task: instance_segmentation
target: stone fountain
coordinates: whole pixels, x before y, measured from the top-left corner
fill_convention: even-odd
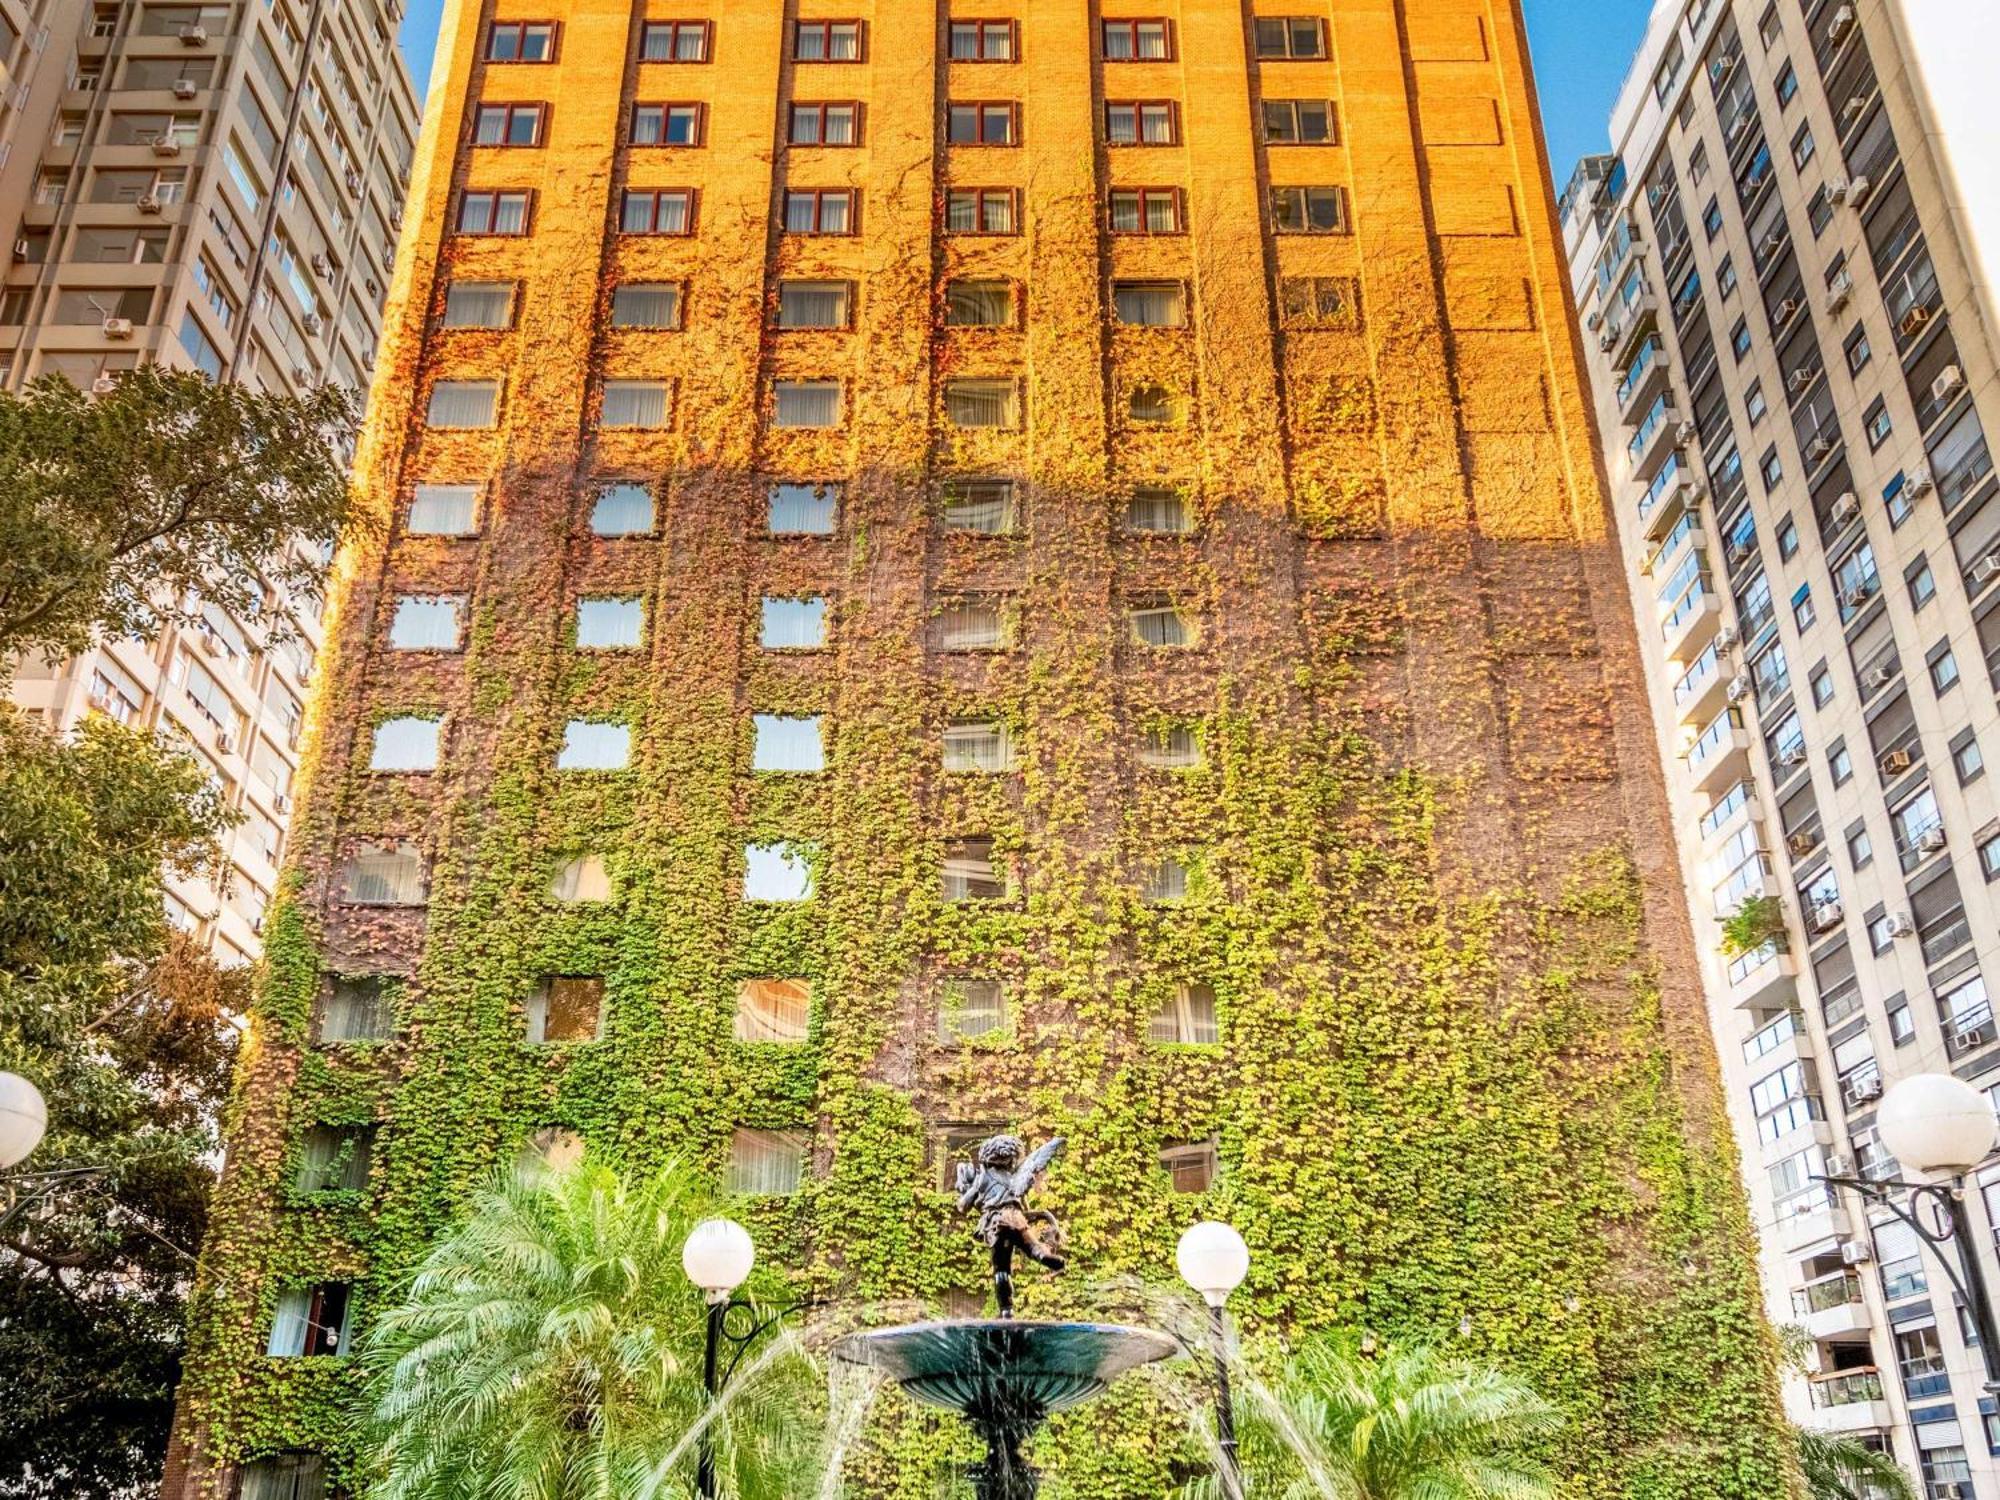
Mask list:
[[[1053,1214],[1028,1207],[1029,1199],[1064,1142],[1058,1137],[1029,1154],[1020,1138],[1000,1134],[982,1143],[972,1160],[956,1167],[960,1211],[979,1215],[974,1235],[989,1248],[998,1316],[992,1319],[934,1321],[855,1333],[837,1343],[835,1358],[881,1370],[921,1403],[958,1412],[987,1445],[987,1458],[969,1471],[979,1500],[1033,1500],[1040,1481],[1020,1449],[1050,1413],[1098,1396],[1119,1374],[1182,1352],[1178,1341],[1156,1330],[1111,1324],[1015,1320],[1013,1304],[1013,1265],[1017,1252],[1055,1272],[1066,1266],[1064,1230]]]

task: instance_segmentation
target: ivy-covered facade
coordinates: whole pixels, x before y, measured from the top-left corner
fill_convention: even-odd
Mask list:
[[[1576,1496],[1763,1498],[1792,1492],[1765,1326],[1579,378],[1516,10],[1463,0],[1112,3],[488,1],[450,10],[360,469],[381,530],[344,551],[289,878],[268,927],[269,975],[244,1055],[168,1488],[174,1498],[227,1494],[245,1464],[298,1452],[358,1474],[346,1350],[473,1185],[529,1150],[588,1146],[631,1168],[689,1155],[739,1189],[762,1254],[823,1296],[962,1307],[979,1293],[979,1255],[941,1188],[951,1142],[997,1124],[1070,1141],[1048,1198],[1071,1226],[1077,1273],[1022,1286],[1029,1315],[1090,1308],[1093,1279],[1171,1280],[1174,1237],[1198,1216],[1237,1223],[1255,1254],[1239,1315],[1254,1346],[1334,1323],[1454,1341],[1519,1369],[1571,1414],[1556,1454]],[[1190,1452],[1143,1383],[1043,1440],[1051,1495],[1129,1500],[1166,1494]],[[856,1495],[931,1495],[948,1433],[892,1421],[849,1467]]]

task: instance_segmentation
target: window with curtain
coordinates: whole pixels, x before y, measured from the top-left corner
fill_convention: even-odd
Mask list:
[[[298,1193],[307,1195],[339,1191],[358,1192],[366,1189],[371,1163],[374,1126],[315,1125],[307,1130],[302,1140],[300,1160],[294,1187]]]
[[[391,650],[457,650],[461,640],[461,613],[465,600],[456,596],[425,596],[405,595],[397,598],[390,626],[388,643]]]
[[[611,311],[611,325],[618,328],[677,329],[681,326],[681,288],[675,283],[632,283],[620,284],[613,292]]]
[[[1143,765],[1159,769],[1186,769],[1200,766],[1203,758],[1199,736],[1192,726],[1184,724],[1149,725],[1141,738],[1139,757]]]
[[[1014,428],[1020,425],[1016,383],[1010,379],[948,379],[943,389],[947,419],[955,426],[969,428]]]
[[[1144,867],[1140,874],[1139,889],[1142,900],[1154,903],[1172,902],[1183,899],[1187,892],[1188,872],[1184,864],[1176,860],[1163,860]]]
[[[997,979],[952,975],[941,983],[938,1010],[938,1040],[948,1043],[971,1040],[1003,1031],[1007,1024],[1006,989]]]
[[[785,978],[743,979],[738,988],[733,1035],[740,1042],[794,1043],[807,1040],[810,1018],[811,986],[808,980]]]
[[[478,485],[420,484],[414,488],[405,530],[412,535],[464,536],[477,532]]]
[[[497,380],[456,381],[444,380],[433,384],[427,409],[427,424],[433,428],[462,429],[486,429],[495,426],[499,388]]]
[[[435,769],[438,762],[441,722],[438,718],[422,716],[399,716],[379,722],[374,728],[369,764],[371,770],[381,772],[423,772]]]
[[[766,1196],[788,1195],[797,1191],[803,1178],[808,1140],[803,1132],[740,1128],[735,1131],[724,1177],[724,1191],[732,1194]]]
[[[569,860],[562,865],[551,883],[550,894],[555,901],[566,903],[606,901],[611,897],[611,885],[605,860],[601,855],[589,854]]]
[[[515,284],[510,282],[481,282],[454,280],[447,289],[442,322],[446,328],[470,328],[501,329],[511,325]]]
[[[1135,489],[1128,499],[1124,525],[1131,531],[1151,533],[1184,534],[1194,529],[1192,508],[1185,493],[1176,488],[1161,486],[1142,486]]]
[[[853,285],[844,281],[780,281],[776,325],[782,329],[845,329],[851,325]]]
[[[563,743],[557,758],[557,768],[563,770],[615,770],[625,768],[629,763],[632,730],[628,724],[616,721],[573,719],[566,724]]]
[[[1151,647],[1183,647],[1193,644],[1195,634],[1192,624],[1177,606],[1170,604],[1149,604],[1132,608],[1129,616],[1133,638],[1141,644]]]
[[[363,846],[349,856],[342,869],[341,898],[348,905],[421,905],[424,900],[424,865],[418,846],[407,842]]]
[[[1182,327],[1186,323],[1185,292],[1182,283],[1167,281],[1119,281],[1113,283],[1113,309],[1116,320],[1122,325],[1152,327]]]
[[[971,651],[1003,648],[1007,643],[1005,622],[1000,602],[993,598],[965,597],[945,603],[939,617],[938,636],[940,649],[948,651]]]
[[[546,977],[529,996],[525,1006],[526,1040],[532,1044],[552,1044],[593,1041],[601,1036],[605,980],[600,976],[559,975]]]
[[[793,902],[808,900],[814,893],[814,877],[807,847],[792,841],[748,844],[745,848],[744,900],[749,901]]]
[[[330,1357],[345,1352],[348,1315],[351,1301],[351,1287],[345,1283],[326,1283],[280,1291],[266,1354],[275,1357]]]
[[[646,485],[628,482],[608,484],[599,490],[591,513],[590,524],[593,534],[603,537],[651,534],[655,524],[653,495]]]
[[[780,428],[831,428],[840,424],[843,391],[838,381],[779,380],[773,386],[773,426]]]
[[[318,1038],[323,1044],[381,1040],[393,1035],[395,1027],[393,997],[388,985],[380,975],[333,976],[319,1016]]]
[[[287,1453],[253,1460],[242,1467],[239,1479],[238,1500],[328,1500],[325,1459],[319,1455],[306,1453]]]
[[[948,772],[990,774],[1008,772],[1013,767],[1013,749],[1010,730],[1003,720],[959,720],[948,725],[943,732],[943,769]]]
[[[824,769],[825,763],[820,715],[796,716],[770,714],[753,715],[753,745],[752,770],[768,772],[813,773]]]
[[[773,535],[830,535],[836,529],[841,488],[837,483],[776,482],[767,490],[767,528]]]
[[[668,385],[663,381],[609,380],[604,383],[600,426],[608,428],[662,428],[668,424]]]
[[[1017,530],[1019,523],[1016,500],[1017,487],[1012,479],[964,476],[947,479],[943,487],[942,523],[946,529],[987,534],[1008,534]]]
[[[996,859],[994,842],[989,836],[951,840],[946,844],[941,873],[941,892],[943,899],[954,902],[1005,899],[1009,893],[1006,874]]]
[[[981,327],[1008,327],[1014,324],[1012,284],[1003,280],[979,280],[957,279],[948,283],[946,293],[946,322],[948,326]]]
[[[1208,985],[1182,982],[1177,984],[1149,1024],[1148,1039],[1154,1043],[1175,1044],[1211,1044],[1220,1040],[1214,992]]]
[[[1179,410],[1178,402],[1173,394],[1160,385],[1147,383],[1135,386],[1129,394],[1128,409],[1131,421],[1148,424],[1170,424],[1178,420]]]
[[[825,644],[825,599],[817,597],[793,598],[766,596],[761,601],[759,643],[763,649],[780,650],[817,649]]]

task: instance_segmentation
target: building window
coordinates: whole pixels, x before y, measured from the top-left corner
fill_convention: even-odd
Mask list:
[[[476,109],[473,142],[474,146],[507,147],[535,147],[542,143],[545,108],[543,104],[482,104]]]
[[[1160,1163],[1170,1180],[1174,1192],[1185,1194],[1205,1193],[1213,1184],[1218,1170],[1216,1142],[1212,1140],[1169,1144],[1160,1153]]]
[[[793,60],[803,62],[859,62],[862,57],[862,23],[858,20],[822,20],[796,22],[794,34]]]
[[[504,237],[518,237],[529,233],[533,195],[530,191],[468,191],[461,196],[457,225],[458,234]]]
[[[974,1040],[1003,1032],[1008,1025],[1005,987],[996,979],[954,976],[945,979],[941,984],[938,1011],[938,1039],[946,1044]]]
[[[1906,572],[1906,581],[1913,609],[1920,611],[1936,598],[1936,587],[1934,575],[1924,556],[1920,554],[1917,559]]]
[[[1951,742],[1951,753],[1953,762],[1960,784],[1968,784],[1983,775],[1983,756],[1974,732],[1968,728]]]
[[[1708,201],[1703,211],[1702,222],[1707,240],[1712,242],[1721,232],[1724,222],[1718,199],[1712,196]]]
[[[489,30],[485,60],[493,62],[542,63],[554,61],[556,28],[552,22],[495,22]]]
[[[1183,327],[1186,323],[1185,287],[1179,281],[1116,281],[1111,288],[1115,320],[1122,325],[1150,327]]]
[[[1833,207],[1826,189],[1822,184],[1809,198],[1807,208],[1809,224],[1816,238],[1822,235],[1833,219]]]
[[[753,714],[753,738],[752,769],[760,772],[815,773],[824,770],[825,762],[820,717],[816,715],[800,716]]]
[[[949,28],[948,54],[951,61],[1011,62],[1018,59],[1018,42],[1015,22],[1008,19],[952,21]]]
[[[640,58],[642,62],[704,63],[710,60],[711,27],[709,22],[703,20],[647,21],[642,28]]]
[[[631,743],[631,727],[623,721],[572,719],[565,726],[563,742],[556,761],[557,769],[573,771],[610,771],[624,769],[629,763]]]
[[[1775,490],[1783,479],[1783,465],[1776,446],[1772,445],[1760,459],[1759,470],[1764,485],[1767,492]]]
[[[1851,867],[1857,871],[1862,869],[1872,862],[1872,842],[1865,828],[1857,828],[1846,838]]]
[[[945,321],[948,326],[977,327],[1013,327],[1016,322],[1012,283],[1002,280],[952,280],[947,284],[945,300]]]
[[[368,769],[379,772],[426,772],[436,769],[439,752],[441,721],[435,717],[404,716],[384,720],[374,727]]]
[[[1799,547],[1799,533],[1795,522],[1788,515],[1780,524],[1775,533],[1781,560],[1788,561],[1797,554]]]
[[[1315,17],[1256,17],[1255,22],[1255,56],[1263,60],[1291,59],[1296,60],[1322,59],[1328,56],[1326,27],[1323,19]]]
[[[651,534],[655,526],[653,497],[646,485],[622,481],[604,486],[597,492],[590,518],[590,529],[595,536],[614,537]]]
[[[735,1195],[758,1196],[781,1196],[796,1193],[803,1178],[808,1140],[803,1132],[738,1128],[734,1133],[723,1185],[725,1192]]]
[[[1107,145],[1175,145],[1179,140],[1177,107],[1173,101],[1112,101],[1105,104],[1105,131]]]
[[[767,489],[766,528],[773,535],[830,535],[836,530],[841,487],[833,483],[791,482],[780,481],[771,484]]]
[[[374,1127],[319,1125],[308,1128],[302,1139],[299,1166],[293,1185],[294,1191],[304,1197],[336,1192],[365,1192],[371,1163]]]
[[[621,202],[620,233],[634,235],[686,235],[694,232],[695,192],[691,189],[666,189],[662,190],[626,190]]]
[[[785,199],[785,232],[789,234],[814,235],[848,235],[857,231],[857,193],[850,189],[800,189],[787,191]]]
[[[576,623],[576,646],[581,649],[637,649],[643,640],[645,609],[642,599],[626,597],[586,597],[578,599]]]
[[[1173,54],[1171,23],[1164,19],[1104,20],[1101,24],[1102,56],[1108,62],[1155,60],[1171,60]]]
[[[1822,665],[1814,669],[1809,679],[1811,695],[1815,706],[1822,708],[1834,698],[1834,685],[1829,670]]]
[[[1274,186],[1271,190],[1271,209],[1274,232],[1287,234],[1320,233],[1343,233],[1347,229],[1344,189],[1337,187]]]
[[[600,976],[549,976],[538,985],[525,1004],[526,1040],[531,1044],[575,1043],[598,1040],[602,1033],[604,981]]]
[[[1954,654],[1948,645],[1941,645],[1931,651],[1927,659],[1929,674],[1934,690],[1940,696],[1958,684],[1960,676]]]
[[[805,650],[822,648],[825,643],[825,599],[817,597],[792,598],[764,596],[760,605],[759,643],[761,648],[772,650]]]
[[[441,325],[447,328],[505,329],[512,324],[515,282],[476,282],[456,280],[448,284]]]
[[[772,426],[779,428],[802,429],[820,429],[838,427],[842,412],[842,387],[838,381],[792,380],[773,381]]]
[[[1995,835],[1987,838],[1976,846],[1981,870],[1986,881],[1992,882],[2000,878],[2000,835]]]
[[[459,648],[461,633],[461,611],[465,602],[461,596],[427,596],[405,595],[397,597],[388,635],[389,649],[400,651],[453,651]]]
[[[383,1040],[393,1036],[395,1028],[393,994],[381,976],[333,976],[318,1019],[318,1039],[323,1045]]]
[[[1787,107],[1796,95],[1798,90],[1796,73],[1792,64],[1787,59],[1779,70],[1775,83],[1775,90],[1781,108]]]
[[[1110,230],[1120,234],[1177,234],[1183,231],[1183,196],[1180,189],[1171,187],[1115,189],[1109,195]]]
[[[433,385],[427,405],[427,426],[443,429],[489,429],[495,425],[499,392],[498,381],[438,381]]]
[[[681,287],[674,283],[644,283],[630,282],[618,285],[613,292],[611,306],[611,326],[615,328],[635,328],[673,330],[681,327]]]
[[[667,383],[658,381],[608,380],[603,383],[600,426],[604,428],[635,428],[656,429],[668,426],[669,394]]]
[[[1139,873],[1138,888],[1141,900],[1154,904],[1179,902],[1186,897],[1188,886],[1188,869],[1183,863],[1175,859],[1166,859],[1148,865]]]
[[[1720,295],[1726,299],[1737,289],[1738,278],[1733,265],[1733,257],[1725,255],[1717,268],[1717,288]]]
[[[853,284],[845,281],[788,281],[780,281],[776,317],[779,329],[848,329],[852,322]]]
[[[1009,884],[1006,872],[997,859],[993,840],[988,837],[973,837],[947,841],[941,870],[941,896],[949,902],[1005,900],[1009,894]]]
[[[635,146],[700,146],[704,140],[705,108],[699,103],[653,103],[634,105],[631,143]]]
[[[1162,386],[1150,383],[1143,383],[1132,388],[1128,401],[1128,414],[1133,422],[1143,424],[1171,424],[1180,420],[1180,404],[1174,394]]]
[[[1214,1044],[1220,1040],[1214,991],[1206,984],[1178,983],[1149,1024],[1148,1039],[1152,1043],[1194,1045]]]
[[[991,535],[1013,534],[1019,527],[1016,483],[1012,479],[977,476],[954,476],[945,481],[942,488],[941,522],[945,529]]]
[[[854,102],[810,102],[792,104],[790,108],[788,140],[792,145],[856,146],[860,141],[861,104]]]
[[[1768,404],[1762,390],[1760,381],[1753,381],[1745,394],[1746,413],[1750,424],[1755,429],[1768,414]]]
[[[1740,317],[1730,331],[1730,343],[1734,357],[1739,363],[1749,355],[1752,347],[1752,338],[1745,318]]]
[[[1008,643],[1005,617],[1001,602],[992,596],[962,596],[944,603],[938,618],[938,648],[945,651],[973,651],[1003,649]]]
[[[948,232],[964,234],[1015,234],[1018,226],[1017,191],[1011,188],[952,188],[947,194],[945,227]]]
[[[1017,383],[1010,379],[984,378],[963,378],[944,381],[943,397],[947,420],[955,427],[1015,429],[1021,426]]]
[[[1262,105],[1262,128],[1264,141],[1274,145],[1297,144],[1338,144],[1335,107],[1329,100],[1274,100],[1266,99]]]
[[[1019,145],[1019,106],[1012,102],[951,102],[947,108],[947,140],[948,144]]]
[[[372,844],[359,847],[345,861],[342,871],[340,898],[345,904],[399,906],[424,904],[424,863],[416,846],[406,841],[392,844]]]
[[[329,1494],[323,1456],[307,1453],[288,1453],[258,1459],[245,1465],[240,1474],[238,1500],[326,1500]]]
[[[746,844],[743,899],[752,902],[792,903],[806,901],[814,895],[815,883],[808,851],[804,845],[786,841]]]
[[[1844,743],[1837,742],[1829,751],[1829,770],[1835,786],[1843,785],[1853,777],[1853,769],[1851,755]]]
[[[811,996],[811,984],[803,979],[758,978],[741,980],[737,993],[734,1020],[734,1036],[737,1041],[748,1043],[792,1043],[806,1041],[809,1031]]]
[[[1802,124],[1791,141],[1791,153],[1795,168],[1802,172],[1816,153],[1816,144],[1809,124]]]
[[[1352,326],[1355,322],[1355,286],[1351,279],[1340,277],[1286,277],[1280,281],[1280,315],[1284,326],[1297,328]]]
[[[946,726],[942,739],[942,766],[947,773],[998,774],[1013,770],[1013,748],[1010,730],[1004,720],[958,720]]]
[[[283,1358],[336,1356],[344,1351],[352,1299],[350,1286],[345,1283],[325,1283],[307,1287],[286,1289],[279,1293],[273,1325],[266,1351],[269,1356]]]
[[[1130,531],[1153,534],[1187,534],[1195,530],[1192,507],[1184,490],[1169,486],[1139,486],[1128,496],[1123,525]]]
[[[1200,739],[1195,727],[1182,723],[1148,725],[1142,736],[1138,753],[1141,763],[1149,768],[1175,770],[1197,768],[1203,761]]]
[[[1871,451],[1877,451],[1893,432],[1893,421],[1883,398],[1878,396],[1864,414],[1864,426]]]
[[[550,886],[551,899],[566,904],[603,902],[611,898],[611,885],[606,863],[602,856],[591,854],[568,860],[559,869]]]

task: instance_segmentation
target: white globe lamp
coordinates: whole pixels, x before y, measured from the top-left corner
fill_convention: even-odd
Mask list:
[[[755,1246],[747,1230],[735,1221],[725,1218],[713,1218],[699,1222],[690,1233],[681,1253],[684,1273],[712,1305],[724,1302],[748,1279],[755,1262]]]
[[[1887,1091],[1877,1111],[1876,1129],[1883,1146],[1911,1171],[1934,1175],[1959,1175],[1982,1161],[1994,1149],[1997,1125],[1994,1107],[1980,1091],[1952,1075],[1928,1072],[1901,1079]]]
[[[27,1079],[11,1072],[0,1072],[0,1170],[11,1168],[23,1161],[36,1149],[45,1134],[47,1122],[46,1102],[39,1089]]]
[[[1215,1221],[1202,1221],[1193,1225],[1180,1236],[1175,1259],[1180,1275],[1212,1307],[1221,1307],[1246,1277],[1249,1267],[1249,1251],[1241,1235],[1230,1225]]]

